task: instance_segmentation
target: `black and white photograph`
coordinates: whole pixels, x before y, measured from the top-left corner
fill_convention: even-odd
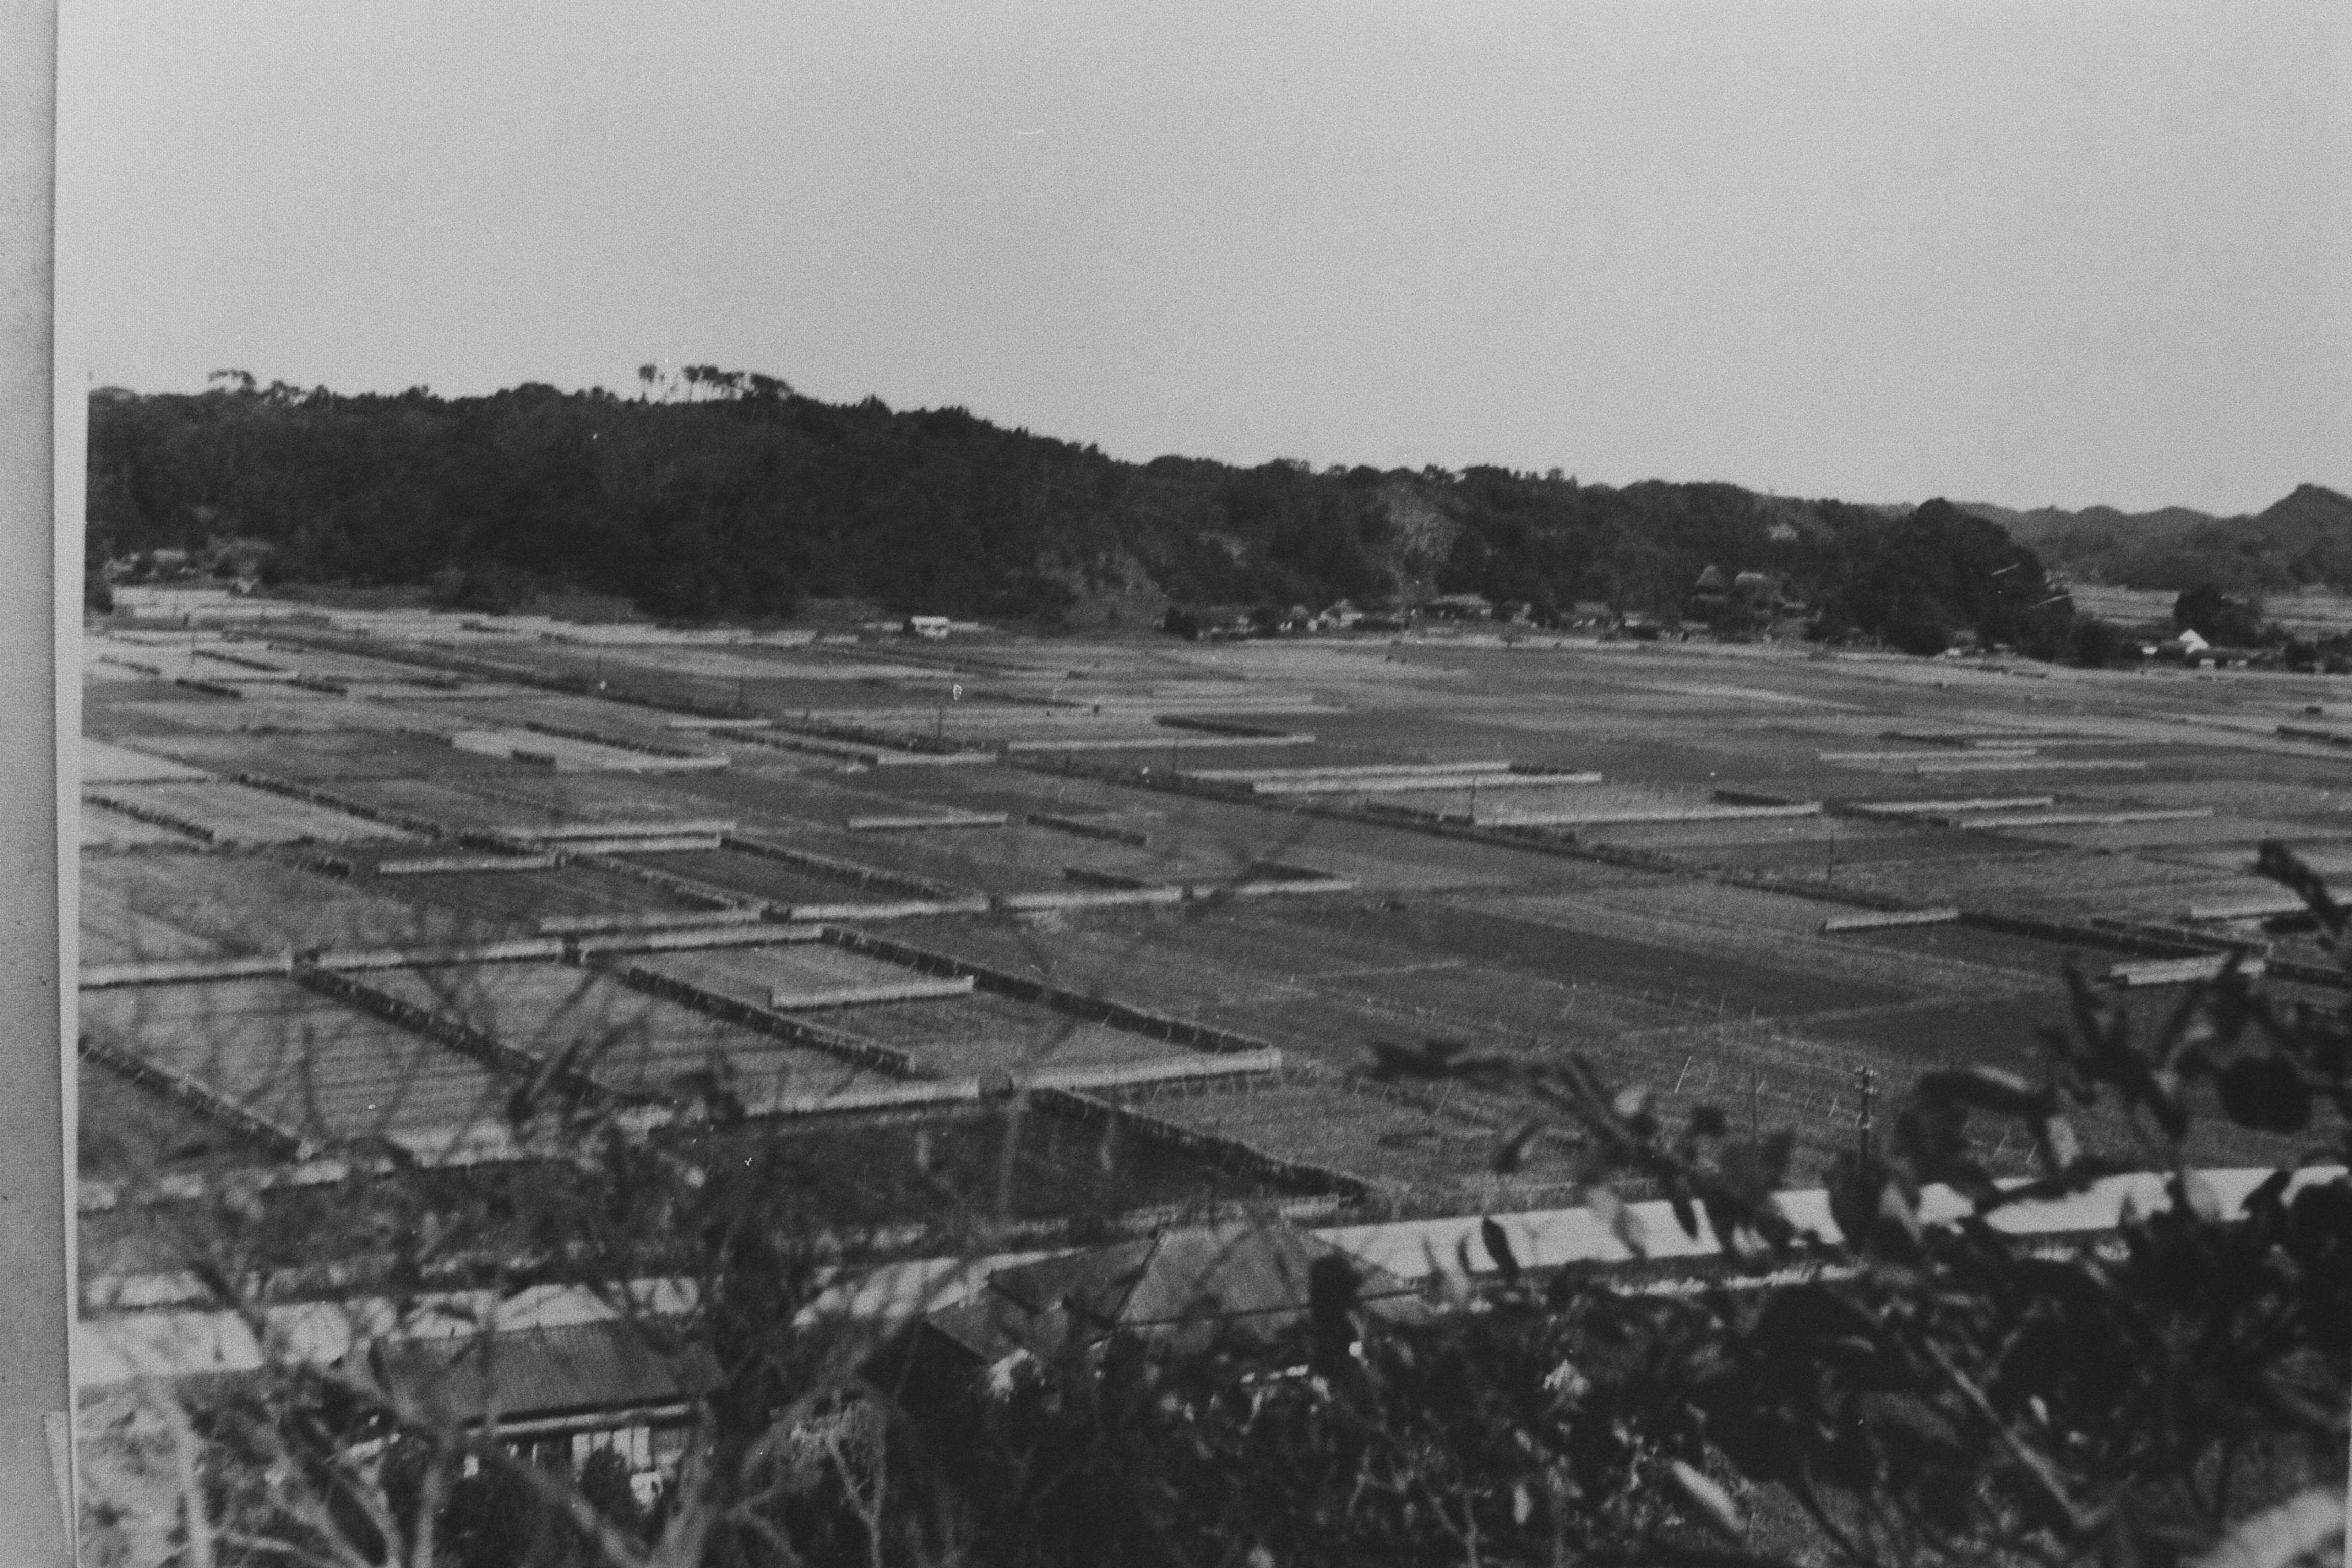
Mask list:
[[[54,31],[54,117],[11,111],[6,163],[33,259],[5,275],[10,568],[12,715],[7,875],[60,915],[7,925],[16,1157],[0,1223],[53,1225],[57,1261],[11,1238],[14,1304],[1,1455],[27,1560],[116,1568],[2312,1568],[2345,1561],[2352,1337],[2352,14],[2332,0],[692,1],[71,0],[19,8]]]

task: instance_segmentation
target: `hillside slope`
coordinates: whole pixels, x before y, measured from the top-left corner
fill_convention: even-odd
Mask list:
[[[2071,513],[2052,509],[2021,511],[1972,502],[1963,509],[1999,523],[2053,566],[2088,580],[2137,588],[2181,590],[2205,584],[2242,595],[2315,585],[2352,591],[2352,498],[2307,483],[2257,515],[2222,518],[2180,508],[2131,515],[2103,506]]]
[[[1248,468],[1172,456],[1138,465],[948,409],[896,413],[875,399],[846,406],[796,395],[778,381],[710,374],[721,395],[652,402],[529,384],[479,399],[227,387],[192,396],[101,391],[91,402],[89,521],[94,558],[239,538],[269,547],[269,575],[291,581],[437,584],[494,597],[555,584],[626,595],[654,615],[679,618],[788,615],[800,595],[859,595],[894,608],[1080,625],[1154,618],[1168,603],[1292,605],[1468,591],[1527,604],[1541,617],[1582,600],[1670,616],[1686,613],[1702,570],[1768,573],[1785,597],[1821,611],[1826,628],[1927,645],[1961,627],[2002,642],[2063,642],[2069,612],[2048,605],[2040,563],[1994,526],[1939,501],[1909,510],[1762,496],[1728,484],[1642,483],[1616,489],[1495,468],[1318,471],[1283,461]]]

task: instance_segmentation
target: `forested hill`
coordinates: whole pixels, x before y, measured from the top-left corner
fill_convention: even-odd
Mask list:
[[[2352,592],[2352,498],[2307,483],[2256,515],[2224,518],[2179,508],[2133,515],[2101,506],[2073,512],[2051,509],[2021,511],[1972,502],[1962,509],[2000,523],[2056,567],[2080,578],[2138,588],[2185,590],[2205,584],[2242,596],[2315,585]]]
[[[1528,603],[1541,617],[1582,600],[1670,616],[1688,612],[1703,569],[1771,573],[1781,598],[1820,615],[1825,627],[1925,642],[1958,628],[2027,645],[2064,638],[2071,611],[2049,601],[2040,565],[1997,526],[1937,500],[1912,510],[1765,497],[1730,485],[1648,482],[1615,489],[1496,468],[1318,471],[1284,461],[1249,468],[1170,456],[1139,466],[950,409],[895,413],[876,399],[844,406],[797,395],[778,381],[702,369],[652,399],[527,385],[483,398],[355,395],[232,384],[199,395],[100,391],[91,402],[89,512],[93,559],[242,540],[269,546],[266,574],[281,581],[425,584],[494,598],[558,584],[625,595],[665,618],[789,615],[800,595],[857,595],[902,610],[1089,624],[1152,621],[1170,604],[1310,605],[1462,591]]]

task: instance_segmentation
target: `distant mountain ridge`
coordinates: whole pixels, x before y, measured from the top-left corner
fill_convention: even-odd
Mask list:
[[[2048,508],[2022,511],[1981,502],[1960,503],[1961,510],[1999,524],[2051,566],[2081,579],[2135,588],[2185,590],[2206,583],[2231,594],[2257,594],[2317,586],[2352,591],[2352,498],[2308,482],[2258,514],[2223,518],[2180,507],[2132,515],[2103,505],[2072,512]]]

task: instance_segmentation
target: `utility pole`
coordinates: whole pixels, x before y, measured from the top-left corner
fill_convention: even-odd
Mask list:
[[[1858,1069],[1861,1092],[1861,1109],[1858,1131],[1858,1151],[1864,1157],[1868,1158],[1873,1151],[1873,1109],[1874,1091],[1874,1073],[1866,1066]]]
[[[943,742],[944,717],[950,700],[960,701],[961,689],[960,682],[951,682],[948,697],[942,699],[939,705],[937,721],[935,727],[935,742]]]

